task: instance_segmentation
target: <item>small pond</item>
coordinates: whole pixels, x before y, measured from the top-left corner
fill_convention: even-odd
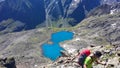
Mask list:
[[[55,60],[60,56],[61,56],[61,55],[60,51],[65,49],[61,48],[63,47],[60,47],[59,43],[65,41],[65,40],[69,40],[73,39],[73,35],[75,35],[71,32],[65,31],[61,31],[59,32],[53,33],[51,37],[51,40],[49,41],[52,41],[52,44],[44,43],[42,46],[42,51],[44,56],[48,58],[49,58],[54,61]]]

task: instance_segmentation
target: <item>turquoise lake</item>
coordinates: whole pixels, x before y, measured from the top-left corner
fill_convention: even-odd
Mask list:
[[[59,43],[65,41],[65,40],[69,40],[73,39],[73,35],[75,35],[71,32],[65,31],[62,31],[54,33],[51,35],[51,40],[49,40],[53,42],[53,44],[44,43],[42,46],[42,51],[44,56],[48,58],[49,58],[54,61],[55,60],[60,56],[61,56],[61,55],[60,51],[65,49],[62,49],[64,48],[60,47]]]

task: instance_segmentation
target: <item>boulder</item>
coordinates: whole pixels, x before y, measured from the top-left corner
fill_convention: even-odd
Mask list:
[[[0,58],[0,68],[16,68],[16,66],[14,57],[9,57],[5,58]]]

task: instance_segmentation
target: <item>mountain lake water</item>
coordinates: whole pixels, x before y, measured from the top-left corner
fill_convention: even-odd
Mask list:
[[[65,31],[61,31],[59,32],[53,33],[51,37],[51,40],[49,40],[53,42],[51,43],[53,44],[45,43],[41,46],[42,48],[43,55],[48,58],[49,58],[54,61],[55,60],[60,56],[61,56],[61,55],[60,51],[65,49],[61,48],[63,47],[60,47],[59,43],[65,41],[65,40],[69,40],[73,39],[73,35],[75,35],[71,32]]]

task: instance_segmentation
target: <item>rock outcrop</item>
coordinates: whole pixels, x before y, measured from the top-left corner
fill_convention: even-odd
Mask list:
[[[16,63],[14,57],[10,57],[6,58],[0,58],[0,68],[16,68]]]

